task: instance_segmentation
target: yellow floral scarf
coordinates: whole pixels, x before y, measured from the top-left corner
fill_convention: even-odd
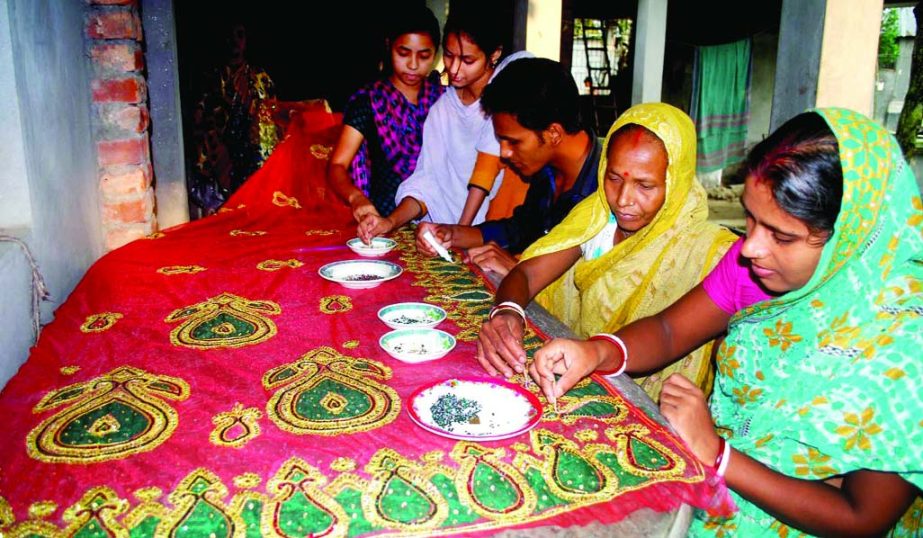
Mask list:
[[[707,197],[703,187],[695,180],[696,136],[692,121],[684,112],[667,104],[651,103],[634,106],[621,115],[610,129],[603,146],[607,151],[600,159],[597,192],[579,203],[559,225],[528,248],[522,256],[526,259],[563,250],[585,243],[601,231],[612,214],[603,189],[609,142],[613,133],[625,124],[638,124],[650,130],[664,142],[669,158],[666,179],[666,195],[664,204],[652,222],[596,259],[579,261],[564,275],[537,296],[537,301],[582,337],[601,332],[613,332],[631,321],[660,312],[700,282],[717,263],[736,238],[733,233],[708,221]],[[653,399],[657,400],[663,380],[674,372],[680,372],[705,390],[709,390],[714,375],[710,363],[712,343],[708,343],[664,370],[636,380]]]

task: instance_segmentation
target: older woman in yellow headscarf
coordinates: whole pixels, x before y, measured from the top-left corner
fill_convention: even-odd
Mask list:
[[[479,335],[478,360],[489,373],[509,376],[525,369],[526,355],[521,345],[525,318],[523,307],[533,298],[584,338],[599,333],[610,333],[633,320],[660,312],[703,279],[737,238],[728,230],[708,221],[707,194],[695,178],[696,135],[691,119],[682,111],[664,103],[637,104],[622,114],[612,126],[605,141],[606,155],[600,160],[597,192],[577,205],[561,223],[525,251],[521,262],[507,275],[497,291],[496,304]],[[710,366],[711,341],[665,369],[635,380],[656,400],[663,380],[674,372],[680,372],[707,391],[714,376]]]

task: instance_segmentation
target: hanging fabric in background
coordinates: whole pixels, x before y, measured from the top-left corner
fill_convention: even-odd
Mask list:
[[[751,42],[749,38],[732,43],[712,46],[697,47],[693,79],[692,116],[696,125],[698,147],[697,172],[701,179],[707,174],[714,173],[744,160],[746,153],[746,141],[749,116],[749,98],[751,51]]]

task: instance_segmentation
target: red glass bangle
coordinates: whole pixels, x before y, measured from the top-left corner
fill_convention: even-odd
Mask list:
[[[596,370],[596,373],[603,375],[618,375],[624,372],[627,366],[627,351],[622,340],[613,335],[602,333],[591,336],[587,341],[595,341],[593,340],[605,341],[615,346],[619,351],[621,361],[618,367],[613,370]]]
[[[716,470],[716,474],[723,477],[726,471],[727,466],[730,453],[730,446],[724,438],[719,437],[719,449],[713,466]]]

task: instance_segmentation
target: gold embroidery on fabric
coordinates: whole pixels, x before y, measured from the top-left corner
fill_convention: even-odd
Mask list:
[[[229,232],[232,237],[243,236],[254,236],[254,237],[267,235],[267,231],[249,231],[236,229]]]
[[[350,340],[343,343],[342,346],[345,349],[354,349],[358,347],[360,343],[359,340]]]
[[[60,368],[59,370],[62,375],[70,376],[80,371],[80,367],[75,365],[65,366]]]
[[[517,443],[513,443],[511,446],[512,449],[518,452],[530,452],[531,450],[530,446],[524,443],[518,442]]]
[[[214,445],[235,448],[241,448],[251,440],[259,436],[261,431],[258,421],[263,416],[261,411],[255,407],[244,408],[241,403],[236,403],[231,411],[219,413],[211,420],[216,427],[211,433],[209,439]]]
[[[37,503],[31,508],[29,521],[14,526],[12,512],[0,497],[0,526],[8,536],[71,536],[82,527],[85,533],[98,530],[118,538],[143,530],[138,526],[155,527],[154,538],[165,538],[198,531],[228,538],[251,536],[347,536],[354,522],[386,532],[416,535],[469,533],[500,530],[501,525],[534,522],[600,502],[668,480],[691,483],[704,481],[703,466],[689,458],[694,475],[684,476],[679,455],[652,440],[648,428],[637,424],[609,427],[604,434],[612,442],[583,445],[541,428],[530,431],[531,446],[514,442],[512,463],[506,463],[506,448],[489,448],[473,442],[457,442],[450,454],[458,469],[440,463],[442,451],[428,451],[416,461],[405,458],[392,449],[379,449],[364,468],[369,481],[353,473],[357,463],[349,458],[337,458],[328,465],[335,472],[327,475],[299,458],[291,458],[276,472],[263,488],[269,495],[254,490],[260,486],[260,475],[245,472],[232,480],[238,491],[225,506],[228,491],[216,475],[202,467],[190,473],[169,496],[172,510],[160,503],[161,490],[155,487],[139,489],[133,495],[141,503],[115,524],[115,519],[130,507],[105,487],[94,488],[65,512],[81,519],[66,519],[67,532],[42,519],[57,511],[54,502]],[[544,490],[534,489],[525,476],[539,471],[548,494],[566,500],[536,511],[539,496],[547,502]],[[649,479],[620,484],[613,469]]]
[[[376,361],[345,356],[326,346],[312,350],[295,361],[269,370],[263,377],[262,383],[266,390],[276,390],[267,405],[267,416],[282,430],[301,435],[309,434],[330,436],[372,430],[391,423],[397,416],[401,408],[400,396],[384,382],[391,378],[391,369]]]
[[[181,379],[169,376],[153,374],[131,367],[120,367],[98,378],[64,387],[46,394],[34,408],[32,413],[40,413],[62,405],[68,405],[65,409],[44,420],[29,433],[26,440],[29,455],[38,461],[82,464],[113,460],[152,450],[168,439],[177,426],[178,418],[175,410],[161,399],[183,401],[189,396],[189,386]]]
[[[438,463],[444,460],[445,456],[444,452],[439,450],[435,450],[426,453],[422,455],[421,460],[427,463]]]
[[[247,206],[244,204],[240,204],[235,208],[223,207],[218,210],[217,213],[226,213],[245,208]]]
[[[197,304],[177,309],[163,320],[168,323],[183,322],[171,331],[170,338],[173,345],[205,350],[223,348],[234,348],[261,343],[273,337],[277,331],[276,325],[268,316],[281,314],[281,308],[277,303],[265,300],[253,300],[227,293],[222,294]]]
[[[269,498],[266,495],[252,491],[243,491],[236,494],[229,505],[230,513],[236,514],[245,524],[245,536],[272,536],[272,531],[261,526],[260,521],[263,511],[269,502]],[[246,512],[249,517],[244,517]]]
[[[260,476],[255,473],[247,472],[233,478],[233,484],[240,489],[253,489],[259,486],[262,480]]]
[[[147,521],[161,521],[166,517],[168,510],[158,501],[162,495],[162,491],[156,487],[149,487],[136,490],[133,495],[140,503],[134,508],[122,519],[122,523],[125,528],[133,529]]]
[[[272,497],[264,507],[261,519],[261,529],[275,531],[263,536],[281,537],[294,535],[307,536],[341,537],[346,536],[350,519],[345,511],[336,500],[322,489],[327,482],[326,476],[318,470],[301,459],[294,457],[285,462],[279,470],[267,484],[267,490]],[[286,506],[297,506],[300,513],[313,512],[309,521],[286,519]],[[314,527],[303,528],[306,524]]]
[[[339,472],[349,472],[353,471],[357,468],[357,464],[353,459],[345,457],[337,457],[330,465],[330,469]]]
[[[204,519],[206,516],[213,527],[224,528],[226,533],[223,538],[245,538],[246,527],[239,513],[233,512],[222,502],[228,494],[227,488],[216,475],[204,468],[198,468],[184,478],[174,492],[167,497],[174,508],[159,523],[155,532],[155,537],[164,538],[176,536],[192,518]]]
[[[542,419],[543,422],[552,422],[559,421],[567,425],[572,425],[582,419],[596,420],[606,424],[616,424],[623,421],[628,416],[628,409],[620,398],[612,396],[593,394],[574,397],[566,394],[558,399],[557,408],[558,413],[548,412],[550,406],[545,406],[546,412]],[[602,404],[609,406],[616,410],[614,415],[581,414],[581,410],[585,408],[590,410]]]
[[[128,530],[115,520],[128,509],[129,504],[126,500],[119,498],[117,494],[108,487],[101,486],[92,488],[84,494],[78,502],[67,509],[63,515],[63,519],[67,526],[63,533],[67,536],[75,536],[87,534],[103,535],[122,538],[128,538]]]
[[[606,500],[614,496],[619,487],[619,480],[613,471],[590,455],[583,452],[577,443],[563,436],[537,427],[530,432],[530,439],[534,453],[543,456],[543,460],[521,453],[514,458],[514,466],[524,473],[530,466],[540,470],[550,490],[555,496],[582,506]]]
[[[8,502],[2,497],[0,497],[0,529],[3,529],[13,523],[15,519],[12,509]]]
[[[272,203],[277,206],[282,207],[289,206],[298,209],[302,207],[296,197],[290,197],[279,191],[275,191],[273,194],[273,198]]]
[[[350,297],[343,295],[332,295],[320,298],[319,309],[322,313],[329,314],[345,313],[353,309],[353,305]]]
[[[309,149],[311,153],[316,159],[323,160],[329,160],[329,156],[333,149],[333,147],[320,144],[312,144]]]
[[[80,330],[85,333],[94,333],[103,332],[113,327],[118,320],[124,317],[122,313],[105,312],[88,316],[83,324],[81,325]]]
[[[414,286],[423,287],[429,294],[422,301],[435,304],[445,309],[449,318],[456,322],[460,329],[456,337],[460,341],[475,341],[481,325],[493,305],[493,296],[486,290],[475,275],[466,266],[453,262],[447,262],[441,258],[419,256],[415,248],[414,230],[403,228],[393,236],[397,241],[397,248],[406,267],[414,276]]]
[[[48,522],[39,520],[31,520],[13,525],[9,530],[3,533],[4,538],[33,538],[37,537],[48,538],[64,538],[65,535],[54,525]]]
[[[599,436],[599,432],[593,430],[587,429],[577,431],[574,435],[575,438],[580,441],[586,443],[597,440]]]
[[[312,230],[305,231],[305,236],[315,236],[313,235],[322,236],[328,236],[333,235],[338,233],[338,230],[332,229],[316,229]]]
[[[605,435],[613,443],[609,445],[591,445],[586,451],[592,455],[602,452],[612,452],[614,446],[618,463],[629,473],[650,478],[665,480],[681,479],[686,471],[686,463],[683,459],[659,442],[650,437],[650,430],[639,424],[607,428]],[[636,452],[636,443],[646,447],[651,454],[643,456]]]
[[[204,267],[196,265],[176,265],[174,266],[167,266],[157,269],[156,272],[165,275],[194,274],[208,270]]]
[[[29,505],[28,512],[30,517],[36,519],[43,519],[51,515],[56,511],[58,507],[56,503],[52,501],[39,501]]]
[[[366,494],[362,496],[362,507],[364,515],[373,525],[407,530],[420,531],[434,529],[444,521],[448,514],[448,504],[434,484],[430,481],[426,468],[407,460],[391,449],[380,449],[365,467],[366,473],[372,477]],[[389,498],[403,499],[399,504]],[[412,506],[413,510],[405,510]]]
[[[537,499],[525,476],[513,466],[501,460],[505,455],[504,449],[489,449],[474,443],[460,442],[455,445],[451,455],[454,460],[459,463],[459,468],[455,476],[455,486],[461,501],[483,517],[499,521],[514,522],[522,521],[532,513],[537,503]],[[490,502],[489,497],[498,489],[505,490],[508,494],[504,504],[500,505],[497,501]]]
[[[268,259],[257,264],[257,269],[265,271],[276,271],[285,268],[297,268],[303,266],[304,263],[296,259],[282,260]]]

